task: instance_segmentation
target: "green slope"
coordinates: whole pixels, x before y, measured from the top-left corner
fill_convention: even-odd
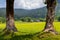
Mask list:
[[[16,9],[14,10],[15,14],[15,17],[19,18],[22,17],[26,17],[27,16],[35,18],[45,18],[47,12],[46,11],[46,7],[44,7],[42,8],[35,9],[29,10],[20,9]],[[60,16],[60,0],[58,0],[58,4],[56,8],[56,14],[54,15],[59,16]],[[6,15],[6,9],[4,8],[0,8],[0,16],[1,16],[5,17]]]

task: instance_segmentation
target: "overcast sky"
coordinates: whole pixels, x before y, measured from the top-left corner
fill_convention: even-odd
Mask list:
[[[43,0],[15,0],[14,8],[15,6],[15,8],[28,9],[33,9],[40,8],[46,6],[43,2]],[[6,0],[0,0],[0,8],[5,7],[6,7]]]

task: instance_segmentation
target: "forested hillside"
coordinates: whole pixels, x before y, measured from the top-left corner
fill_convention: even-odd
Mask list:
[[[46,14],[46,7],[44,7],[42,8],[35,9],[29,10],[21,9],[17,9],[13,10],[15,11],[15,18],[27,17],[38,18],[45,18]],[[57,6],[56,9],[56,15],[55,13],[56,17],[59,16],[60,16],[60,0],[58,0]],[[4,17],[6,16],[6,9],[4,8],[0,8],[0,18],[1,16]]]

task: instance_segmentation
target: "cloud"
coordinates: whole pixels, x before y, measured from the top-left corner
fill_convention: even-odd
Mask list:
[[[43,2],[43,0],[15,0],[15,8],[27,9],[31,9],[40,8],[46,6]]]
[[[6,0],[0,0],[0,8],[6,7]]]
[[[15,8],[26,9],[34,9],[44,7],[45,5],[43,2],[43,0],[15,0],[14,8],[15,6]],[[6,0],[0,0],[0,8],[5,7],[6,7]]]

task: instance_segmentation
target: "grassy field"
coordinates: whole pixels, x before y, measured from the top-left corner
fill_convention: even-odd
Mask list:
[[[45,25],[45,22],[32,22],[28,23],[24,22],[15,22],[15,25],[18,30],[18,32],[15,32],[13,36],[11,35],[13,34],[5,35],[1,35],[3,34],[2,30],[6,27],[5,23],[1,24],[0,25],[0,40],[60,40],[60,26],[60,22],[54,22],[54,26],[55,30],[59,33],[59,35],[53,35],[49,33],[45,33],[44,35],[40,35],[41,33],[39,35],[39,31],[40,33],[43,29]],[[42,32],[42,34],[43,34],[43,33]]]

